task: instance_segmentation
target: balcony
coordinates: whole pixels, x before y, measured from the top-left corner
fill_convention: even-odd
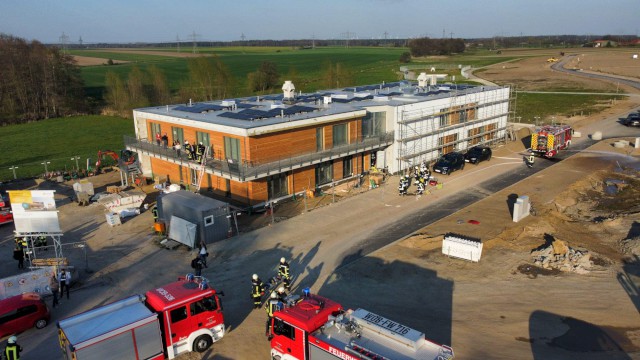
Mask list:
[[[243,182],[257,180],[268,176],[315,165],[327,161],[361,153],[382,149],[392,144],[394,140],[394,132],[388,132],[378,136],[360,139],[353,143],[335,147],[324,151],[303,154],[265,163],[250,163],[244,161],[237,163],[230,159],[222,159],[211,157],[206,158],[205,173],[211,174],[228,179]],[[200,170],[200,164],[188,159],[185,152],[181,149],[180,156],[173,148],[155,144],[145,139],[141,139],[125,136],[124,140],[125,148],[138,153],[187,167]]]

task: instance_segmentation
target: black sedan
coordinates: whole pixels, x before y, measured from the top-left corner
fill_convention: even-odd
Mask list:
[[[640,127],[640,113],[632,113],[627,116],[628,117],[624,120],[623,124],[627,126]]]
[[[491,159],[492,153],[491,148],[484,146],[475,146],[469,149],[468,149],[464,156],[465,161],[473,164],[477,164],[482,161],[487,160],[487,161]]]
[[[445,175],[449,174],[456,170],[460,170],[464,169],[465,163],[464,157],[461,153],[455,152],[451,152],[453,153],[448,153],[439,158],[437,162],[433,166],[433,171]]]

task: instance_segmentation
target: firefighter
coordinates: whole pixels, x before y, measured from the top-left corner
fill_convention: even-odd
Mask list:
[[[281,304],[277,297],[277,295],[275,292],[270,295],[270,298],[267,304],[266,310],[268,317],[266,324],[266,328],[265,335],[268,336],[269,341],[272,337],[271,332],[271,327],[273,315],[275,311],[279,310],[281,306],[279,305]]]
[[[158,209],[156,205],[154,205],[151,210],[152,212],[154,223],[158,222]]]
[[[189,160],[193,160],[193,154],[192,150],[191,145],[190,145],[188,140],[185,140],[183,147],[186,153]]]
[[[253,274],[252,277],[252,291],[251,295],[254,305],[254,309],[256,309],[260,307],[261,303],[261,297],[264,295],[265,291],[265,285],[260,279],[257,274]]]
[[[420,178],[418,184],[417,182],[417,186],[416,195],[421,195],[424,193],[425,187],[425,182],[424,178]]]
[[[284,257],[280,258],[280,262],[278,270],[278,275],[282,280],[284,284],[284,286],[288,291],[290,288],[290,282],[291,278],[290,273],[290,267],[288,263]]]
[[[8,340],[8,342],[4,352],[5,358],[8,360],[19,360],[20,356],[20,352],[22,352],[23,348],[19,345],[17,343],[17,337],[15,336],[10,336]]]
[[[532,168],[534,164],[535,158],[536,157],[532,154],[534,153],[530,153],[528,157],[523,157],[525,163],[528,168]]]
[[[200,143],[197,145],[195,150],[196,154],[196,160],[197,162],[201,162],[202,161],[202,157],[204,153],[205,148],[202,142],[198,142]]]
[[[282,286],[277,289],[277,298],[280,302],[285,303],[286,303],[285,297],[286,299],[287,295],[287,294],[284,287],[283,288]]]
[[[37,247],[46,247],[47,245],[47,240],[46,236],[41,235],[36,238],[34,246]]]

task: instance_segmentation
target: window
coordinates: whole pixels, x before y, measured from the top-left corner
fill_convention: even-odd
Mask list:
[[[191,181],[191,185],[197,186],[198,184],[198,178],[199,172],[198,174],[198,169],[192,168],[190,168]]]
[[[292,326],[286,323],[280,319],[276,318],[273,325],[274,327],[274,334],[284,336],[292,340],[295,340],[295,328]]]
[[[362,121],[362,137],[365,138],[377,136],[381,135],[385,132],[386,126],[386,112],[379,112],[371,113],[369,111]]]
[[[448,113],[449,109],[448,109],[444,108],[446,109],[441,109],[440,112],[442,113],[439,117],[440,128],[441,127],[443,127],[449,125],[449,120],[450,114]]]
[[[156,138],[156,134],[158,134],[162,135],[161,131],[161,127],[160,124],[156,123],[151,123],[151,137],[150,137],[154,142]]]
[[[334,125],[333,128],[333,147],[337,146],[344,145],[348,144],[348,139],[347,124],[345,123],[346,124]]]
[[[287,175],[284,173],[283,173],[267,177],[268,194],[268,198],[271,199],[283,196],[288,195],[288,186]]]
[[[181,144],[185,143],[184,142],[184,138],[183,129],[178,127],[172,127],[172,137],[173,141],[177,141],[176,140]]]
[[[170,311],[170,315],[171,323],[176,323],[183,320],[187,318],[187,311],[186,306],[183,306],[176,309]]]
[[[324,129],[321,127],[317,128],[316,129],[316,151],[323,151],[324,149]]]
[[[210,226],[214,224],[214,217],[213,215],[209,215],[204,218],[204,226],[206,227]]]
[[[348,156],[344,158],[343,159],[343,178],[347,178],[353,174],[353,168],[352,164],[353,162],[353,158],[352,156]]]
[[[240,156],[240,151],[239,140],[235,138],[225,137],[224,136],[225,155],[226,159],[232,159],[236,164],[240,162],[241,157]]]
[[[459,116],[459,123],[463,123],[467,121],[467,111],[463,110],[458,112]]]
[[[333,178],[332,169],[333,169],[332,162],[327,162],[316,165],[316,186],[326,184],[331,182]]]

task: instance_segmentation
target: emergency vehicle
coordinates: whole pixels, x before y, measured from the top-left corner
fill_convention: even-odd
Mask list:
[[[442,360],[453,359],[454,355],[453,350],[448,346],[438,344],[426,339],[423,333],[363,309],[351,310],[344,310],[340,304],[329,299],[306,292],[301,299],[299,295],[290,295],[286,298],[287,304],[274,313],[271,326],[271,359],[276,360],[362,360],[411,360],[415,359],[432,360]]]
[[[533,153],[549,158],[557,154],[560,150],[568,148],[570,146],[573,132],[572,128],[568,125],[544,125],[544,126],[537,128],[531,136],[531,149]]]
[[[95,308],[57,322],[59,338],[64,360],[105,359],[172,359],[180,354],[191,351],[203,352],[225,335],[225,328],[221,302],[218,295],[224,295],[210,287],[206,279],[189,275],[173,283],[148,291],[144,295],[134,295],[113,303]]]

